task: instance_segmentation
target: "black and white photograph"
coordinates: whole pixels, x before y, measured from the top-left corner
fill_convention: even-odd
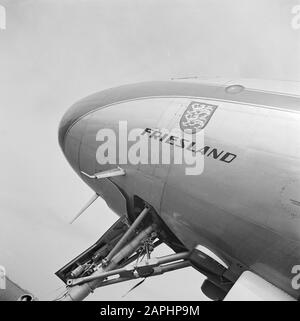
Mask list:
[[[202,301],[300,301],[300,0],[4,0],[0,0],[0,156],[0,301],[38,301],[79,301],[97,301],[97,315],[130,318],[136,316],[200,316]],[[144,305],[142,311],[134,302]],[[36,303],[20,303],[24,306]]]

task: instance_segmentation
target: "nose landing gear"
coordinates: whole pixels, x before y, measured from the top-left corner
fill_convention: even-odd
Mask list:
[[[203,289],[205,293],[213,293],[212,299],[223,299],[225,295],[230,289],[234,282],[228,278],[226,273],[228,269],[214,259],[197,248],[189,252],[183,245],[178,247],[178,243],[169,233],[167,236],[166,228],[152,208],[146,205],[130,226],[126,216],[122,216],[94,245],[80,255],[58,271],[56,274],[66,285],[66,290],[56,301],[77,301],[85,298],[97,288],[134,279],[150,277],[191,266],[207,277],[207,281]],[[161,257],[152,258],[151,254],[154,249],[163,242],[167,243],[170,238],[173,240],[173,247],[176,243],[177,253]],[[216,296],[216,289],[219,291]],[[220,290],[222,295],[219,294]]]
[[[159,237],[159,228],[155,222],[151,219],[151,211],[150,207],[146,206],[129,227],[126,217],[122,217],[90,248],[60,270],[56,273],[67,285],[65,293],[55,300],[64,301],[73,301],[82,300],[97,288],[133,279],[149,277],[170,271],[183,268],[190,265],[187,259],[189,253],[185,252],[174,254],[159,258],[151,258],[151,253],[155,247],[162,243]],[[135,261],[135,265],[128,265]],[[146,260],[142,260],[145,256]]]

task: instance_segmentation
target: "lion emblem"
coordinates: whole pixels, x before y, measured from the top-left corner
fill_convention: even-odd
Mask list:
[[[182,116],[180,120],[180,128],[184,131],[192,134],[197,132],[205,127],[215,111],[218,106],[200,102],[196,102],[194,101],[190,103]]]

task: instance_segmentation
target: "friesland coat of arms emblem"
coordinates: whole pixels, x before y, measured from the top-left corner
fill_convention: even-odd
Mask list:
[[[180,119],[180,126],[181,130],[187,133],[193,134],[201,130],[205,127],[215,111],[218,106],[201,102],[192,101],[190,103]]]

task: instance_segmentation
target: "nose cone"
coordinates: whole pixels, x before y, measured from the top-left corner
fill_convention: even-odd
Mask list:
[[[66,143],[66,142],[68,135],[72,128],[86,112],[85,112],[87,104],[83,101],[78,101],[80,102],[76,103],[69,108],[63,116],[63,117],[60,122],[59,126],[58,135],[59,144],[63,152],[65,153]]]
[[[81,141],[84,131],[84,122],[81,120],[86,113],[87,103],[83,100],[82,100],[70,107],[63,116],[59,124],[58,137],[59,144],[65,156],[70,164],[76,172],[79,172],[79,157],[80,145]]]
[[[86,97],[82,99],[74,104],[67,110],[62,119],[60,123],[59,128],[58,137],[59,143],[63,151],[65,150],[66,138],[70,130],[79,120],[92,111],[99,108],[104,106],[106,102],[107,91],[102,91],[104,92],[99,92]]]
[[[64,153],[64,144],[66,135],[68,130],[70,126],[69,125],[70,121],[69,119],[65,114],[61,121],[59,125],[58,134],[58,141],[61,148]]]

